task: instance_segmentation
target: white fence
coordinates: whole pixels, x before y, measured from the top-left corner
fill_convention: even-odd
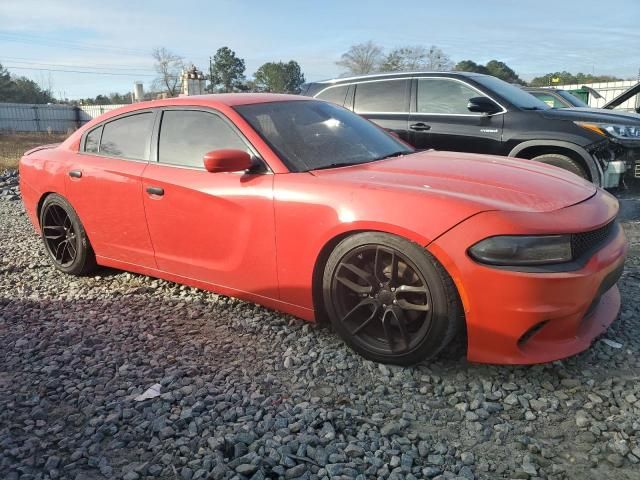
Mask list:
[[[638,80],[625,80],[623,81],[605,82],[586,84],[562,85],[553,88],[565,90],[578,90],[585,86],[595,90],[604,98],[597,98],[593,95],[589,95],[589,107],[599,108],[619,95],[629,88],[637,84]],[[625,102],[616,108],[621,110],[634,112],[636,108],[640,106],[640,95],[636,95]]]
[[[67,105],[45,104],[0,103],[0,132],[66,132],[70,130],[75,130],[90,120],[104,113],[123,106],[124,105],[105,105],[73,106]]]

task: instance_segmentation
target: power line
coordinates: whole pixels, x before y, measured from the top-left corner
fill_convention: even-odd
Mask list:
[[[10,65],[6,65],[7,68],[21,70],[28,70],[45,71],[54,72],[75,73],[82,74],[103,75],[120,76],[137,77],[142,76],[153,77],[156,76],[152,74],[138,73],[131,73],[109,72],[87,71],[78,70],[56,69],[44,68],[28,67],[14,66]]]
[[[149,51],[141,49],[137,49],[127,48],[120,46],[104,44],[99,44],[84,42],[62,39],[49,38],[41,36],[26,34],[0,32],[0,37],[12,42],[32,44],[40,44],[44,46],[58,46],[71,47],[77,49],[82,49],[110,51],[113,53],[125,54],[138,56],[143,55],[149,55]]]
[[[31,65],[52,66],[57,67],[86,68],[100,70],[119,70],[134,71],[145,70],[150,71],[153,69],[148,65],[145,66],[137,65],[126,67],[122,65],[108,64],[85,64],[81,65],[77,63],[72,64],[56,63],[51,63],[36,61],[21,57],[11,57],[3,56],[0,60],[7,60],[14,63]]]

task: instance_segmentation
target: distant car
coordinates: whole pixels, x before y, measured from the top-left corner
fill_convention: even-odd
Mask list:
[[[545,103],[552,108],[570,108],[574,107],[579,108],[590,108],[589,105],[584,102],[576,96],[565,90],[548,88],[528,87],[523,87],[524,90]]]
[[[346,107],[396,134],[418,149],[431,149],[491,154],[530,159],[560,167],[605,188],[618,187],[627,164],[632,165],[629,152],[640,147],[640,118],[590,111],[574,111],[570,109],[553,109],[520,88],[491,76],[461,72],[409,72],[341,78],[308,84],[303,89],[303,95],[330,101]]]
[[[626,248],[625,236],[615,219],[619,208],[614,197],[590,183],[557,168],[530,161],[459,153],[415,152],[411,147],[363,118],[331,103],[298,96],[259,94],[232,94],[181,98],[134,104],[105,114],[81,128],[60,145],[36,149],[25,154],[20,163],[20,186],[26,210],[55,268],[70,274],[87,274],[98,264],[166,279],[256,302],[312,321],[328,316],[337,332],[357,351],[371,360],[407,365],[433,357],[466,331],[470,361],[526,364],[555,360],[584,350],[617,317],[621,299],[616,283],[622,271]]]

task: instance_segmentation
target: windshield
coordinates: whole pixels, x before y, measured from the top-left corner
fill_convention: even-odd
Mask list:
[[[234,108],[261,136],[277,153],[290,170],[295,172],[365,163],[388,157],[413,152],[412,148],[406,145],[367,120],[339,106],[326,102],[310,100],[262,103],[238,106]]]
[[[516,107],[527,110],[546,110],[551,108],[548,105],[527,92],[518,87],[508,83],[495,77],[482,75],[473,76],[474,81],[494,92]]]
[[[557,94],[569,102],[572,106],[576,107],[587,108],[590,106],[569,92],[567,91],[561,90],[557,90]]]

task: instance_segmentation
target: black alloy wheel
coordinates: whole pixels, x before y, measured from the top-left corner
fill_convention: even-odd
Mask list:
[[[45,248],[54,265],[57,269],[69,274],[80,275],[88,274],[96,268],[95,256],[86,234],[85,230],[77,214],[68,201],[58,194],[51,194],[45,198],[40,211],[40,225]]]
[[[353,348],[368,358],[379,361],[406,365],[435,356],[451,339],[459,327],[459,301],[452,281],[439,264],[419,246],[401,238],[390,235],[370,232],[349,237],[338,245],[329,260],[325,274],[325,306],[336,330]],[[376,238],[377,242],[363,241],[372,236]]]

